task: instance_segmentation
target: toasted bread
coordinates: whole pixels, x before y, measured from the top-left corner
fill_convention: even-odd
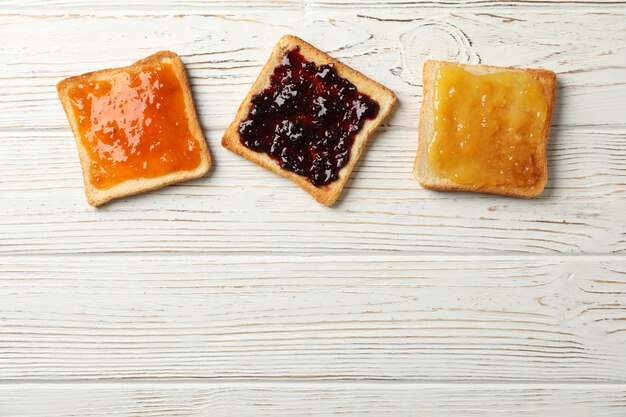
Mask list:
[[[335,203],[368,141],[374,131],[389,113],[396,99],[395,94],[387,88],[345,65],[304,41],[292,35],[285,35],[278,41],[260,74],[240,106],[235,119],[224,134],[222,141],[222,145],[229,150],[271,171],[291,180],[312,195],[314,199],[323,204],[329,206]],[[278,163],[267,154],[260,152],[256,152],[243,145],[238,129],[240,122],[246,118],[249,112],[252,98],[269,87],[271,75],[285,53],[298,46],[301,53],[309,61],[317,65],[333,64],[339,76],[353,83],[359,92],[366,94],[380,105],[379,111],[376,117],[366,122],[356,136],[350,152],[350,157],[346,165],[340,170],[338,179],[322,186],[316,186],[306,177],[282,168]]]
[[[82,169],[86,197],[90,205],[97,206],[114,199],[160,188],[173,183],[201,177],[211,168],[211,157],[201,128],[195,110],[187,76],[183,63],[178,55],[169,51],[160,51],[136,62],[128,67],[102,70],[68,78],[61,81],[57,84],[57,92],[73,132]],[[200,157],[200,163],[193,169],[171,171],[155,177],[140,177],[130,178],[111,187],[104,189],[98,188],[93,185],[91,167],[92,159],[80,132],[79,125],[71,100],[69,92],[75,86],[92,82],[110,80],[121,73],[131,73],[146,68],[150,68],[160,64],[170,64],[181,87],[185,115],[192,138],[185,138],[198,146]]]
[[[423,88],[424,94],[420,115],[418,149],[413,171],[416,179],[424,188],[443,191],[454,190],[487,193],[511,196],[523,198],[531,198],[540,194],[543,190],[547,181],[547,169],[546,144],[548,139],[556,87],[556,76],[554,72],[542,69],[524,69],[509,67],[500,67],[481,65],[471,65],[432,60],[424,62],[423,71]],[[436,71],[442,65],[452,65],[460,67],[475,75],[487,74],[513,70],[522,71],[540,82],[547,103],[547,107],[545,123],[541,132],[541,139],[533,155],[534,168],[539,174],[535,183],[529,186],[493,185],[478,185],[457,183],[437,172],[433,168],[429,162],[428,153],[429,147],[435,136],[435,106],[434,99],[435,79]]]

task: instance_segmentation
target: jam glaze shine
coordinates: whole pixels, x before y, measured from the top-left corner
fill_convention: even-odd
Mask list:
[[[84,148],[89,155],[90,183],[97,189],[109,189],[127,180],[143,178],[153,178],[184,170],[194,170],[201,162],[202,157],[201,150],[191,132],[185,110],[185,101],[181,83],[170,63],[162,62],[153,66],[136,70],[125,70],[105,79],[92,79],[79,83],[67,92],[78,124],[77,128]]]
[[[297,47],[285,52],[271,76],[269,86],[263,91],[252,97],[248,116],[239,123],[238,130],[242,144],[253,151],[267,154],[283,168],[307,178],[315,186],[323,186],[337,180],[341,169],[348,163],[355,138],[367,120],[374,119],[379,113],[379,104],[361,92],[349,81],[339,76],[333,64],[317,65],[306,60]]]
[[[538,148],[541,143],[548,113],[548,104],[541,82],[528,73],[514,70],[504,70],[500,72],[475,75],[458,66],[449,65],[438,68],[435,75],[434,97],[435,115],[434,125],[435,136],[428,149],[429,160],[434,169],[456,183],[480,187],[501,185],[517,187],[533,186],[542,176],[535,160]]]

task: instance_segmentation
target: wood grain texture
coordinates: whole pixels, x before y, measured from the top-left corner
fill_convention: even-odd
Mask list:
[[[626,414],[626,118],[626,1],[409,1],[320,0],[316,1],[138,1],[0,0],[0,76],[0,416],[298,416],[616,416]],[[294,185],[222,150],[219,140],[277,39],[288,32],[299,36],[397,92],[398,109],[373,138],[337,207],[320,207]],[[550,68],[558,73],[556,108],[548,147],[549,181],[545,193],[532,202],[474,194],[428,192],[420,188],[411,175],[421,97],[421,65],[428,58],[487,64]],[[92,210],[85,204],[76,150],[53,85],[65,76],[127,64],[160,49],[176,50],[187,64],[198,112],[216,165],[208,177]]]
[[[457,60],[462,62],[549,68],[557,72],[559,81],[554,124],[560,126],[617,126],[623,134],[626,124],[620,112],[623,97],[626,93],[626,48],[623,31],[614,29],[625,22],[626,13],[592,13],[572,11],[564,22],[558,10],[552,8],[541,13],[524,11],[511,14],[512,21],[505,23],[507,16],[465,11],[425,10],[409,14],[405,11],[366,9],[361,13],[308,9],[306,13],[287,10],[283,12],[284,22],[277,22],[274,10],[242,11],[236,15],[195,14],[141,16],[88,15],[78,18],[73,15],[8,15],[3,17],[0,35],[8,39],[20,37],[25,26],[31,28],[28,39],[4,45],[5,61],[1,82],[4,94],[0,103],[0,126],[17,129],[67,129],[66,122],[59,111],[56,97],[49,87],[66,76],[108,67],[125,65],[161,49],[170,49],[180,54],[188,66],[200,116],[210,140],[221,136],[268,56],[273,45],[284,33],[295,33],[398,93],[400,104],[386,124],[396,130],[400,127],[415,131],[421,99],[421,64],[428,58]],[[53,36],[59,44],[72,47],[49,48],[46,40]]]
[[[0,379],[26,380],[128,378],[273,378],[460,380],[624,381],[626,376],[626,352],[621,348],[626,340],[626,259],[535,257],[494,258],[488,257],[427,257],[317,256],[313,266],[308,256],[290,257],[155,254],[57,257],[0,258],[0,316],[2,320],[0,352]]]
[[[0,209],[5,232],[0,237],[0,253],[60,253],[177,250],[247,252],[285,252],[354,250],[485,253],[614,253],[626,250],[624,228],[626,213],[618,208],[624,205],[626,131],[620,108],[626,93],[626,40],[614,28],[626,21],[621,14],[574,12],[562,23],[558,11],[520,12],[511,23],[485,13],[426,10],[411,18],[399,11],[377,9],[365,16],[341,9],[334,14],[311,7],[304,13],[284,9],[285,24],[276,24],[275,11],[243,11],[235,16],[208,15],[152,16],[4,16],[0,34],[6,39],[16,38],[28,26],[30,36],[22,42],[5,44],[7,62],[0,83],[5,93],[0,100],[0,189],[6,202]],[[222,151],[218,140],[278,36],[293,31],[398,92],[399,107],[367,150],[338,206],[331,211],[319,206],[289,182]],[[547,67],[559,72],[559,92],[549,152],[550,183],[541,198],[527,202],[476,195],[431,193],[420,188],[411,176],[411,162],[416,151],[421,61],[428,57]],[[217,164],[208,178],[135,198],[94,211],[85,205],[72,138],[51,85],[64,76],[98,68],[121,65],[162,47],[180,52],[189,68],[198,111]],[[45,41],[48,37],[71,47],[50,48]]]
[[[0,387],[0,395],[5,399],[0,405],[0,414],[13,417],[106,416],[181,416],[241,417],[301,416],[320,417],[329,416],[446,417],[531,416],[554,417],[621,417],[626,403],[626,391],[623,387],[586,385],[566,386],[531,385],[522,388],[503,385],[477,384],[472,385],[412,384],[395,385],[383,384],[304,384],[300,383],[282,384],[243,384],[223,383],[218,385],[191,384],[163,386],[132,384],[100,385],[40,386],[27,384],[20,387]]]
[[[379,0],[244,0],[235,2],[228,0],[189,0],[173,2],[166,0],[140,1],[110,0],[103,2],[96,2],[81,0],[0,0],[0,7],[5,11],[12,11],[32,13],[73,12],[79,14],[110,12],[117,14],[159,14],[178,13],[182,11],[201,13],[211,10],[242,12],[242,7],[252,7],[256,10],[295,10],[306,12],[312,9],[325,9],[334,12],[344,9],[355,10],[370,9],[417,10],[450,9],[459,8],[470,10],[488,9],[493,10],[513,10],[529,8],[534,9],[559,5],[566,5],[568,10],[573,8],[587,10],[591,7],[606,9],[618,9],[626,4],[625,0],[514,0],[510,1],[496,0],[398,0],[391,2]]]
[[[378,134],[358,165],[337,207],[329,209],[314,202],[298,187],[216,146],[211,147],[216,167],[207,178],[114,203],[97,210],[89,208],[84,200],[80,170],[72,140],[63,132],[11,133],[13,139],[1,140],[0,189],[4,199],[0,209],[0,253],[67,253],[137,251],[264,252],[285,253],[355,251],[392,251],[442,253],[617,253],[626,250],[624,199],[626,136],[609,132],[580,136],[573,130],[555,129],[548,151],[550,179],[546,191],[538,199],[527,201],[468,194],[431,192],[420,188],[412,176],[411,166],[416,146],[415,133]],[[30,156],[35,148],[42,156]]]

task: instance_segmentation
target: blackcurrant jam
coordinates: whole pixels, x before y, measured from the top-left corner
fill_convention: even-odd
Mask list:
[[[252,150],[268,154],[285,169],[306,177],[316,186],[328,184],[338,179],[340,170],[350,161],[350,152],[356,136],[366,121],[375,118],[379,111],[378,103],[365,94],[358,92],[356,86],[338,75],[332,63],[319,66],[306,60],[297,47],[285,53],[272,75],[269,87],[252,98],[248,116],[240,123],[238,131],[243,145]]]

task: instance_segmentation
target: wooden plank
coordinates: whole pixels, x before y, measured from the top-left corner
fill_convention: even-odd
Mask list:
[[[0,414],[13,417],[64,416],[73,415],[85,417],[100,416],[255,416],[289,416],[304,415],[313,417],[332,416],[380,416],[423,417],[496,416],[589,417],[622,417],[626,403],[626,388],[612,385],[607,386],[599,385],[547,386],[538,385],[516,386],[487,384],[449,385],[429,384],[425,385],[405,384],[401,385],[337,383],[313,384],[294,383],[244,384],[216,384],[152,385],[148,384],[66,385],[62,386],[44,385],[0,386]]]
[[[314,9],[326,9],[335,10],[339,9],[358,10],[368,9],[425,10],[439,9],[500,10],[514,11],[519,9],[567,6],[568,10],[575,9],[617,9],[625,4],[625,0],[515,0],[511,1],[493,0],[397,0],[392,2],[381,0],[376,1],[350,0],[245,0],[236,2],[228,0],[215,0],[208,2],[201,0],[190,0],[175,2],[166,0],[140,1],[109,0],[105,2],[51,0],[0,0],[0,10],[33,13],[52,12],[75,13],[113,12],[117,14],[148,13],[157,13],[204,12],[211,10],[241,12],[243,8],[268,9],[298,9],[303,12]]]
[[[626,381],[626,263],[624,257],[470,257],[362,256],[358,255],[279,257],[160,254],[148,255],[0,257],[0,380],[53,380],[149,378],[274,379],[278,378],[503,381]]]
[[[347,9],[360,10],[368,8],[374,9],[397,10],[415,9],[420,7],[427,8],[481,8],[496,9],[503,8],[513,12],[517,9],[526,7],[535,8],[566,6],[569,10],[579,8],[589,10],[598,6],[619,8],[626,3],[622,0],[512,0],[507,1],[493,0],[459,0],[455,1],[437,0],[399,0],[391,2],[383,0],[314,0],[305,2],[312,7],[324,7],[330,9],[346,8]]]
[[[252,8],[256,10],[281,9],[279,10],[302,9],[304,2],[297,0],[241,0],[237,1],[227,0],[213,0],[208,2],[203,0],[189,0],[173,2],[167,0],[139,1],[109,0],[105,2],[55,0],[51,1],[45,0],[0,0],[0,11],[8,14],[12,12],[21,13],[63,13],[80,14],[110,12],[118,14],[151,13],[171,14],[186,12],[206,13],[208,11],[235,12],[245,8]]]
[[[0,78],[0,126],[6,129],[60,129],[70,134],[53,86],[64,77],[107,67],[125,65],[160,49],[171,49],[182,55],[189,69],[200,118],[210,137],[218,138],[230,121],[277,39],[286,32],[298,34],[392,89],[398,94],[400,102],[394,114],[386,123],[395,130],[399,127],[415,132],[421,100],[421,67],[425,58],[437,58],[464,62],[549,68],[560,74],[554,124],[560,126],[601,126],[626,131],[626,123],[620,112],[626,92],[626,14],[572,12],[564,22],[559,10],[517,13],[509,23],[507,17],[476,12],[420,11],[416,13],[378,10],[360,14],[311,10],[306,13],[283,11],[277,19],[276,12],[250,11],[233,16],[212,15],[90,16],[4,16],[0,36],[7,39],[23,38],[23,27],[29,27],[29,36],[18,43],[10,42],[3,46],[3,55],[7,63]],[[46,41],[51,37],[65,47],[49,48]]]
[[[617,253],[626,250],[624,195],[625,174],[622,168],[626,159],[626,136],[609,132],[580,136],[578,131],[557,128],[549,145],[550,181],[544,195],[531,201],[458,193],[438,193],[421,189],[412,177],[411,169],[416,140],[414,132],[385,132],[377,136],[348,184],[343,200],[335,208],[329,209],[316,203],[290,182],[259,168],[213,144],[216,168],[207,178],[114,203],[98,210],[88,207],[84,199],[81,176],[73,141],[65,132],[13,132],[0,141],[0,191],[3,203],[0,207],[0,253],[56,253],[136,251],[277,252],[285,253],[355,251],[398,251],[418,253],[489,253],[506,252],[529,253]]]

